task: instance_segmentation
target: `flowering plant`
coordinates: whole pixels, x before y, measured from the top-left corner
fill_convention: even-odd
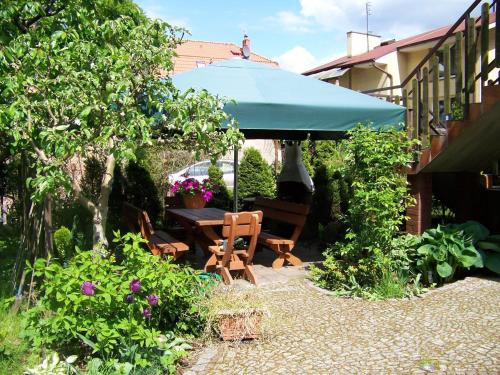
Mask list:
[[[187,195],[194,196],[200,192],[205,202],[209,202],[212,198],[214,193],[218,192],[218,186],[213,183],[210,179],[204,179],[201,183],[197,180],[193,178],[188,178],[182,181],[175,181],[171,188],[171,192],[174,194]]]

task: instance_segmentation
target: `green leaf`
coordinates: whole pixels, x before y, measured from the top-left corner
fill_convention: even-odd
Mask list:
[[[476,246],[481,249],[484,250],[489,250],[500,253],[500,244],[499,242],[495,242],[486,240],[484,241],[479,241]]]
[[[453,271],[451,265],[446,262],[441,262],[436,266],[436,270],[440,277],[445,278],[447,278],[452,275]]]
[[[488,269],[498,274],[500,274],[500,253],[488,252],[486,254],[486,260],[484,266]]]

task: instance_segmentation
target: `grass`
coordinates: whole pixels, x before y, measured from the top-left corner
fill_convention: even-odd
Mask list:
[[[4,228],[0,228],[0,375],[22,374],[28,367],[36,365],[38,361],[38,357],[31,352],[28,343],[21,337],[22,329],[22,319],[20,315],[10,313],[9,310],[12,300],[13,295],[12,272],[18,247],[17,234],[13,231]]]

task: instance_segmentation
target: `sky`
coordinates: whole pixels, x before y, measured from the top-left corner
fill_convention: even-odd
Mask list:
[[[351,31],[366,32],[366,0],[252,0],[248,1],[196,0],[135,0],[150,18],[158,18],[189,30],[191,34],[190,39],[226,42],[232,42],[240,46],[244,32],[250,37],[252,51],[279,62],[281,68],[296,72],[301,72],[342,56],[346,55],[346,32]],[[399,39],[453,23],[458,19],[470,4],[472,0],[370,0],[369,32],[382,36],[382,40]]]

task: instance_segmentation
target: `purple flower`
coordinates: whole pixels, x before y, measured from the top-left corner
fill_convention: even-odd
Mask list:
[[[209,202],[212,198],[213,194],[211,191],[207,191],[202,194],[203,199],[205,202]]]
[[[129,286],[130,290],[134,293],[138,293],[140,291],[141,285],[140,281],[139,279],[135,279],[131,281]]]
[[[91,296],[95,294],[95,286],[92,282],[88,281],[85,282],[81,284],[81,291],[84,295]]]
[[[124,299],[125,302],[128,303],[132,303],[134,300],[134,295],[132,294],[127,294]]]
[[[147,318],[151,317],[151,309],[149,308],[145,308],[143,311],[143,315],[146,319]]]
[[[149,305],[154,306],[158,304],[158,298],[157,296],[153,294],[154,295],[149,295],[147,298]]]

